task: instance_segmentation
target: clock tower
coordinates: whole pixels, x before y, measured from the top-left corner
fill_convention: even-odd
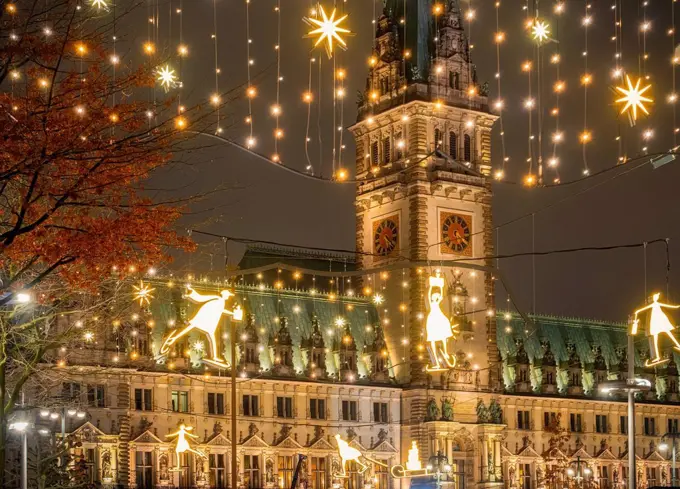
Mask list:
[[[356,173],[359,180],[356,197],[356,245],[361,254],[361,266],[368,270],[394,262],[425,261],[432,266],[391,271],[389,280],[377,273],[367,277],[374,289],[384,295],[385,336],[397,380],[412,387],[438,386],[449,389],[495,389],[498,383],[498,351],[496,346],[493,277],[486,273],[468,268],[437,265],[444,260],[459,260],[465,264],[491,265],[493,250],[490,174],[491,168],[491,129],[497,117],[489,111],[486,85],[478,83],[475,66],[471,62],[469,44],[463,28],[459,0],[442,0],[436,4],[427,0],[406,0],[407,16],[403,12],[404,0],[386,0],[384,11],[376,27],[376,39],[365,90],[360,99],[358,122],[351,128],[356,141]],[[438,270],[446,281],[441,309],[457,326],[457,338],[449,340],[449,351],[458,361],[453,371],[430,373],[425,368],[429,361],[426,342],[429,278]]]

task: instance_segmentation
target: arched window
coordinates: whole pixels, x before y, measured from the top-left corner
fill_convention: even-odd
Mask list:
[[[441,146],[442,140],[442,136],[441,131],[439,128],[435,128],[434,133],[434,145],[435,149],[439,149]]]
[[[471,138],[469,134],[465,134],[464,137],[464,161],[470,162],[472,161],[471,156]]]
[[[460,76],[458,72],[450,71],[449,74],[449,88],[455,89],[456,90],[460,90]]]
[[[457,149],[458,151],[457,142],[457,135],[455,132],[451,131],[449,133],[449,155],[452,159],[456,160],[457,158]]]
[[[378,145],[378,141],[376,140],[371,143],[371,148],[370,155],[371,163],[373,166],[377,166],[379,162],[379,158],[378,153],[379,149]]]
[[[404,142],[402,139],[402,133],[397,133],[395,136],[396,158],[397,161],[403,159],[403,154]]]
[[[383,147],[383,163],[386,164],[390,162],[391,160],[391,147],[390,140],[389,136],[383,138],[383,143],[382,141]]]

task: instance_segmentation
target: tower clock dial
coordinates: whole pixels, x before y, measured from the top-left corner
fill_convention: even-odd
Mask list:
[[[377,220],[373,224],[373,243],[374,253],[381,256],[388,257],[398,250],[399,244],[399,219],[397,214],[389,217]]]
[[[447,254],[455,254],[459,255],[472,256],[472,217],[468,215],[446,212],[442,212],[440,216],[441,232],[441,252]]]

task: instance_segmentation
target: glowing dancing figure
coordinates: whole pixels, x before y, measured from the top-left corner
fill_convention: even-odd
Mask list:
[[[189,322],[188,326],[177,332],[171,332],[161,347],[160,352],[162,355],[166,354],[175,342],[195,329],[201,331],[206,334],[208,341],[208,347],[207,358],[203,358],[204,362],[209,363],[222,368],[228,368],[229,364],[223,359],[217,349],[218,344],[216,334],[217,329],[222,314],[232,315],[233,320],[241,321],[243,317],[243,311],[240,306],[236,306],[233,311],[225,309],[225,302],[235,294],[227,290],[222,290],[219,295],[201,295],[188,285],[187,288],[190,293],[185,297],[199,304],[203,304],[193,317]]]
[[[172,438],[177,437],[175,449],[176,457],[176,468],[172,471],[181,471],[180,453],[191,452],[202,458],[208,458],[205,454],[199,450],[191,448],[189,441],[186,437],[189,437],[197,440],[199,437],[188,432],[193,430],[193,427],[187,426],[181,423],[177,432],[166,435],[166,438]]]
[[[661,358],[659,348],[659,335],[665,333],[673,341],[675,350],[680,351],[680,343],[672,332],[675,328],[662,308],[679,309],[680,305],[671,305],[658,302],[660,296],[659,292],[652,295],[652,303],[635,311],[635,316],[631,332],[631,335],[636,335],[638,331],[639,323],[638,315],[643,311],[650,310],[647,335],[649,339],[650,351],[650,357],[645,364],[647,366],[653,366],[670,360]]]
[[[383,467],[387,467],[387,465],[383,463],[367,457],[359,450],[350,446],[348,442],[342,439],[340,434],[336,434],[335,437],[338,447],[338,452],[341,459],[341,466],[342,472],[333,475],[336,477],[344,478],[348,477],[347,467],[347,463],[351,461],[355,462],[359,467],[358,473],[363,473],[368,469],[368,465],[360,461],[361,457],[375,464]]]
[[[449,353],[447,344],[449,339],[455,337],[454,331],[457,325],[451,326],[450,321],[442,311],[440,305],[443,299],[445,283],[444,278],[440,276],[440,272],[436,271],[434,276],[429,277],[428,299],[429,311],[426,322],[426,339],[429,344],[428,351],[432,365],[428,365],[427,370],[432,371],[446,370],[448,368],[454,368],[456,364],[456,360],[455,356]],[[443,360],[447,368],[443,367],[440,362],[440,353]]]

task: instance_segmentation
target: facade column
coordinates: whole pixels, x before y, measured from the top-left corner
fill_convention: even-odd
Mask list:
[[[482,440],[482,451],[481,470],[482,468],[481,481],[483,482],[488,481],[488,475],[489,471],[488,462],[489,458],[488,457],[488,452],[489,448],[488,441],[485,436]]]
[[[502,475],[501,454],[501,444],[500,439],[496,438],[495,437],[494,441],[494,460],[496,479],[498,481],[503,479]]]

